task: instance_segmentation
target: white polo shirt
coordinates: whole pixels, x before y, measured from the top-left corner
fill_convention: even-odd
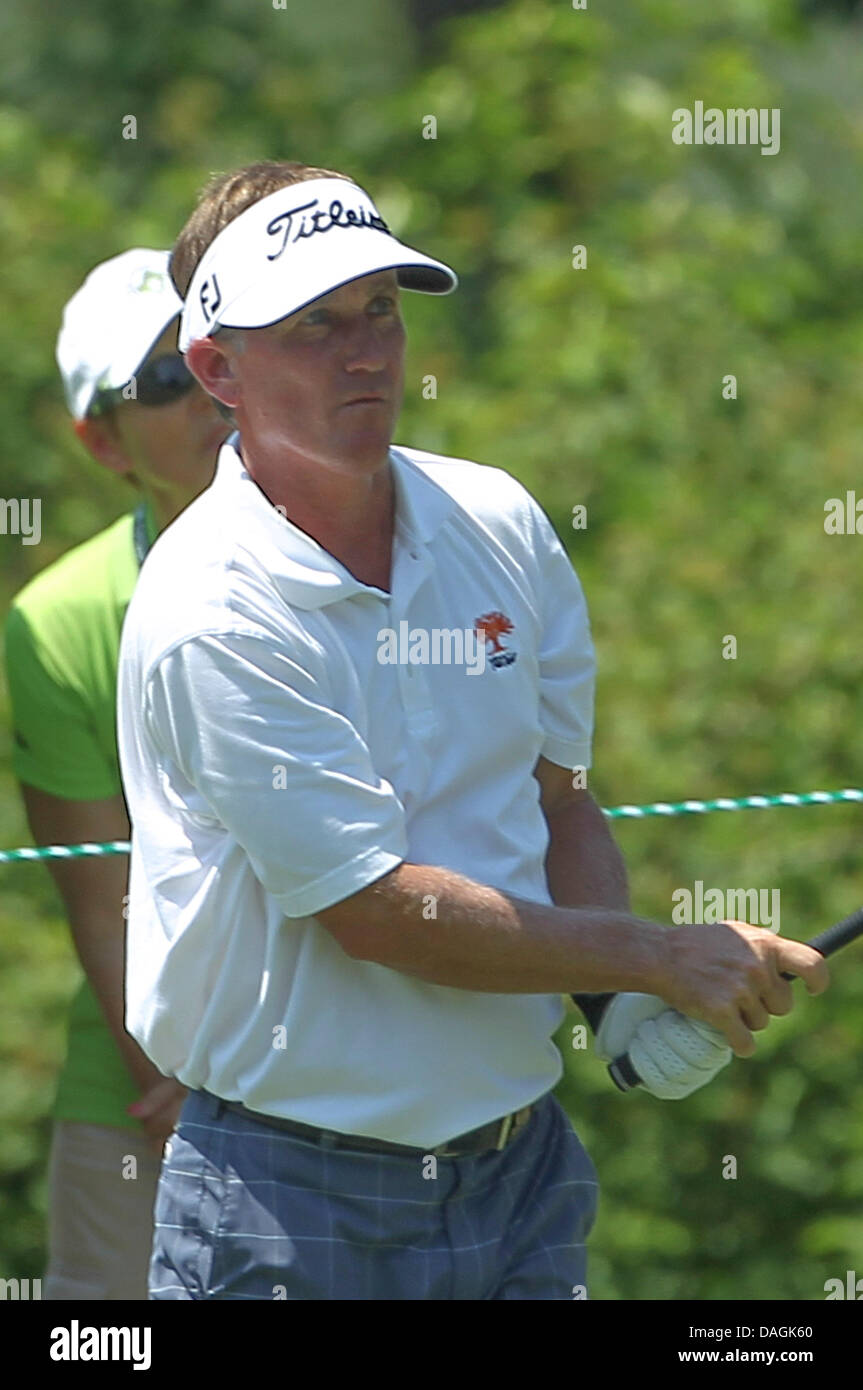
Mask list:
[[[351,959],[314,915],[406,862],[447,867],[520,898],[550,903],[544,867],[548,836],[533,769],[540,755],[566,768],[590,764],[595,662],[584,596],[570,561],[542,509],[515,478],[496,468],[398,446],[391,448],[397,506],[390,594],[364,583],[273,507],[244,469],[235,434],[221,449],[215,481],[158,539],[144,564],[124,625],[120,654],[118,728],[121,768],[133,826],[127,952],[127,1028],[158,1068],[185,1083],[270,1114],[349,1133],[429,1148],[538,1099],[560,1079],[563,1061],[551,1038],[565,1014],[560,995],[486,993],[431,984],[384,966]],[[435,630],[473,631],[480,619],[485,639],[469,666],[470,647],[436,645]],[[398,635],[383,663],[385,628]],[[424,929],[436,931],[432,904]]]

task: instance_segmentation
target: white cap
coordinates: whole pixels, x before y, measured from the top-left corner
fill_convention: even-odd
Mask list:
[[[136,247],[100,264],[90,274],[66,306],[56,348],[56,355],[70,412],[77,419],[83,419],[99,390],[121,387],[135,374],[164,330],[183,307],[168,275],[169,252]]]
[[[214,332],[217,327],[248,328],[265,327],[287,317],[319,297],[356,278],[387,269],[398,269],[398,282],[403,288],[428,293],[449,293],[457,287],[457,277],[449,267],[401,243],[391,234],[368,194],[352,181],[336,178],[318,178],[285,187],[266,196],[243,211],[216,236],[196,267],[184,303],[179,338],[180,351],[185,353],[190,343]]]

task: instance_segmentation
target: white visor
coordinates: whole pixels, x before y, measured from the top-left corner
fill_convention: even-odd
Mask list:
[[[184,354],[193,341],[208,336],[221,326],[240,329],[266,327],[300,310],[314,300],[355,279],[381,270],[396,269],[401,288],[442,295],[456,289],[457,277],[449,267],[401,243],[390,232],[368,195],[357,185],[344,179],[320,178],[285,187],[253,204],[226,226],[213,241],[196,268],[186,296],[180,324],[179,349]]]

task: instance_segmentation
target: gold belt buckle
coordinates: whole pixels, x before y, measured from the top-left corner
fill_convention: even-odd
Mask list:
[[[503,1150],[507,1144],[514,1121],[515,1115],[511,1113],[502,1118],[499,1133],[498,1140],[495,1146],[497,1150]]]

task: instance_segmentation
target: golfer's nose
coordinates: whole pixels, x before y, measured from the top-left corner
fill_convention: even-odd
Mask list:
[[[379,326],[365,314],[355,316],[346,328],[344,344],[344,363],[346,370],[374,372],[383,370],[389,359],[389,350],[381,335]]]

